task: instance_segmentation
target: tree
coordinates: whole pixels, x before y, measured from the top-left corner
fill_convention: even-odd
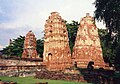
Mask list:
[[[23,48],[24,41],[25,37],[24,36],[21,36],[17,37],[17,39],[13,39],[13,41],[5,48],[3,48],[2,53],[8,56],[22,56]]]
[[[43,57],[44,43],[44,40],[42,39],[38,39],[37,42],[37,48],[36,49],[40,57]]]
[[[71,23],[67,23],[66,21],[66,25],[68,33],[69,43],[71,51],[71,53],[75,42],[76,37],[79,24],[78,22],[73,20]]]
[[[95,3],[94,2],[96,8],[95,13],[95,18],[99,21],[103,20],[106,24],[106,26],[109,30],[110,33],[114,32],[118,32],[119,31],[120,33],[120,0],[96,0]]]
[[[103,20],[106,25],[106,27],[107,27],[109,31],[107,35],[106,34],[107,39],[106,44],[109,44],[109,46],[105,48],[111,48],[107,50],[110,50],[111,49],[110,53],[111,52],[112,52],[112,56],[113,60],[112,58],[114,64],[115,64],[117,68],[120,68],[120,63],[119,59],[120,59],[119,53],[120,55],[119,49],[120,51],[120,0],[96,0],[95,3],[94,2],[96,8],[95,13],[95,18],[99,21]]]
[[[108,29],[98,29],[98,33],[100,38],[101,46],[102,47],[103,55],[105,62],[109,63],[110,64],[114,63],[114,59],[115,55],[112,49],[112,40],[108,42],[109,38],[110,39],[108,35]]]

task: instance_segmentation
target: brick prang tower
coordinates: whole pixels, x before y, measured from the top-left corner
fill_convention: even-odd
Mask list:
[[[90,16],[89,17],[89,13],[87,13],[85,18],[84,16],[80,22],[79,28],[78,29],[76,38],[75,43],[73,50],[72,57],[73,61],[76,62],[78,67],[83,68],[87,68],[87,65],[91,62],[95,63],[94,64],[94,68],[98,68],[105,67],[104,58],[103,60],[102,50],[99,37],[98,32],[98,30],[95,24],[94,18]]]
[[[22,54],[22,58],[39,58],[39,57],[36,50],[36,39],[34,33],[31,31],[29,31],[26,35],[24,42],[24,49]]]
[[[45,24],[45,28],[44,33],[45,31],[44,38],[44,46],[43,61],[47,66],[48,69],[51,70],[64,70],[65,68],[69,68],[71,65],[71,54],[69,46],[68,33],[67,31],[65,22],[61,17],[58,12],[52,12],[48,19],[47,19]]]

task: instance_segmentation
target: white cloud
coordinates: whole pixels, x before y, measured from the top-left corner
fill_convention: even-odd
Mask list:
[[[85,15],[85,13],[90,12],[93,16],[94,6],[92,6],[92,2],[93,4],[94,0],[82,0],[84,1],[76,0],[77,1],[69,0],[64,0],[58,1],[54,0],[50,1],[49,0],[43,1],[39,0],[33,1],[35,0],[26,0],[24,1],[18,1],[14,2],[14,4],[16,8],[13,12],[12,11],[10,17],[16,18],[14,20],[7,23],[2,23],[0,24],[0,28],[13,29],[21,27],[21,28],[26,26],[30,26],[33,29],[38,28],[42,28],[42,30],[44,29],[44,25],[45,21],[51,12],[56,11],[60,12],[60,15],[64,18],[62,19],[66,19],[68,21],[75,20],[79,21],[81,17]],[[90,5],[87,5],[88,4]]]
[[[5,46],[0,45],[0,50]]]

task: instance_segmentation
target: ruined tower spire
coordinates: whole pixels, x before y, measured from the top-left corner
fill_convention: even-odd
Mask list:
[[[34,33],[31,31],[29,31],[26,35],[24,42],[24,49],[22,54],[22,58],[39,58],[38,54],[37,56],[36,45],[36,39]]]
[[[80,23],[77,33],[75,44],[73,50],[72,57],[75,63],[76,61],[78,66],[78,67],[85,68],[86,68],[88,63],[92,61],[93,63],[94,61],[95,68],[97,68],[104,67],[105,65],[103,58],[101,46],[99,37],[98,33],[98,29],[96,27],[95,23],[94,18],[89,15],[89,13],[87,13],[85,17],[83,17],[81,21],[80,22]]]
[[[68,67],[70,67],[71,63],[71,54],[69,46],[68,38],[68,34],[64,20],[62,19],[58,12],[52,12],[48,19],[47,19],[45,24],[45,28],[44,33],[45,31],[44,38],[44,47],[43,60],[45,64],[46,62],[48,69],[53,70],[60,70],[64,69]]]

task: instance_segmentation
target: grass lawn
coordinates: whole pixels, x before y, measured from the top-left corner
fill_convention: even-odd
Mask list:
[[[34,77],[2,77],[1,75],[0,78],[2,81],[14,81],[14,82],[17,82],[18,84],[35,84],[35,83],[39,83],[39,82],[48,82],[48,84],[88,84],[88,83],[77,83],[77,82],[69,82],[69,81],[63,81],[63,80],[45,80],[45,79],[35,79]],[[90,83],[89,84],[90,84]]]

